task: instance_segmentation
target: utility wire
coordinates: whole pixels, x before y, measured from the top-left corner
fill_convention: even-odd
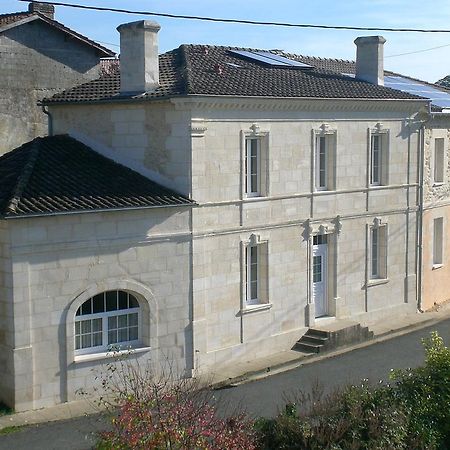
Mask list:
[[[385,56],[385,58],[389,58],[407,55],[420,53],[429,51],[446,47],[450,46],[450,42],[449,44],[446,44],[429,48],[405,53],[391,55]]]
[[[340,30],[373,31],[402,32],[433,33],[450,33],[450,29],[427,29],[405,28],[362,27],[350,26],[337,26],[325,25],[301,24],[282,22],[274,22],[258,21],[239,19],[235,19],[217,18],[200,16],[182,15],[144,11],[137,11],[104,7],[94,6],[78,5],[60,2],[48,1],[40,1],[40,3],[89,10],[113,12],[128,14],[143,15],[178,19],[197,20],[202,21],[256,25],[301,28],[329,29]],[[29,0],[17,0],[24,2],[29,2]]]

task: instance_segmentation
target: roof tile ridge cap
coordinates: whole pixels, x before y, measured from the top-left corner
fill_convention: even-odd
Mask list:
[[[33,172],[36,161],[39,154],[42,138],[36,138],[32,143],[30,153],[21,175],[19,177],[9,204],[7,208],[8,212],[15,213],[18,205],[20,201],[25,188],[29,181]]]
[[[188,44],[183,44],[179,47],[181,54],[181,61],[182,59],[181,66],[182,77],[185,82],[185,87],[184,91],[188,94],[190,93],[192,87],[192,83],[191,78],[192,69],[187,50]]]

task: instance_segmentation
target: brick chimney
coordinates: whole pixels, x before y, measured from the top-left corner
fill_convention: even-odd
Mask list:
[[[152,21],[138,21],[120,25],[117,29],[120,34],[120,63],[121,85],[120,90],[121,94],[134,94],[147,92],[155,90],[159,85],[158,35],[161,26],[156,22]]]
[[[28,11],[32,13],[39,13],[46,16],[51,19],[54,20],[55,10],[54,6],[51,4],[42,3],[38,2],[30,2],[28,7]]]
[[[381,36],[362,36],[364,37],[359,37],[353,42],[357,45],[356,68],[356,78],[378,85],[384,86],[384,54],[383,47],[386,40]]]

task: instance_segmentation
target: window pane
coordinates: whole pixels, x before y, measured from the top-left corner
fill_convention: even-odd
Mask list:
[[[118,316],[118,327],[121,328],[127,327],[127,315],[122,315]]]
[[[88,314],[92,314],[92,299],[90,299],[83,303],[83,304],[81,308],[81,314],[84,315]]]
[[[119,309],[127,309],[128,307],[128,295],[126,292],[120,291],[118,292],[119,302]]]
[[[136,298],[130,294],[129,297],[129,307],[131,308],[135,308],[139,307],[139,304]]]
[[[137,326],[135,327],[131,327],[129,330],[129,339],[130,341],[137,340],[138,338],[138,328]]]
[[[115,330],[113,330],[108,332],[108,343],[109,345],[114,344],[118,342],[117,339],[117,331]]]
[[[372,229],[371,232],[371,267],[372,265],[371,272],[373,277],[377,277],[379,275],[379,271],[378,262],[379,261],[378,254],[379,249],[378,236],[378,229]]]
[[[256,281],[251,283],[251,299],[257,299],[257,283]]]
[[[444,138],[435,138],[435,147],[434,170],[434,182],[443,182],[444,176],[444,150],[445,142]]]
[[[78,321],[76,322],[75,323],[75,334],[78,335],[80,334],[80,322]]]
[[[93,336],[93,347],[100,346],[102,345],[102,334],[101,332],[99,333],[95,333],[91,336]]]
[[[91,343],[91,334],[81,335],[82,348],[88,348],[92,346]]]
[[[125,342],[129,340],[128,337],[128,329],[126,328],[122,329],[119,329],[118,332],[118,342]]]
[[[116,329],[117,327],[117,316],[113,316],[108,318],[108,329]]]
[[[90,333],[91,331],[91,320],[86,320],[81,322],[81,333],[83,334]]]
[[[104,293],[100,294],[99,294],[93,297],[93,312],[94,314],[103,312],[105,311],[104,300]]]
[[[75,339],[75,349],[77,350],[81,348],[81,340],[80,336],[76,336]]]
[[[106,311],[114,311],[118,309],[117,300],[117,291],[108,291],[110,292],[106,292]]]
[[[138,324],[138,314],[136,313],[132,314],[130,314],[128,315],[129,321],[129,326],[137,326]]]
[[[100,319],[96,319],[92,320],[92,330],[93,332],[97,332],[102,330],[102,319],[98,318]]]

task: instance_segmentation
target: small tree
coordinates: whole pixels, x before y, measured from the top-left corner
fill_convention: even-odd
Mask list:
[[[152,370],[141,371],[138,365],[122,361],[119,365],[113,364],[108,365],[107,369],[99,378],[105,394],[101,398],[102,404],[107,406],[112,413],[112,430],[101,433],[97,448],[104,450],[115,449],[200,450],[244,450],[256,450],[253,422],[243,414],[235,414],[226,418],[219,417],[213,404],[212,391],[195,379],[176,379],[172,370],[156,377]]]

